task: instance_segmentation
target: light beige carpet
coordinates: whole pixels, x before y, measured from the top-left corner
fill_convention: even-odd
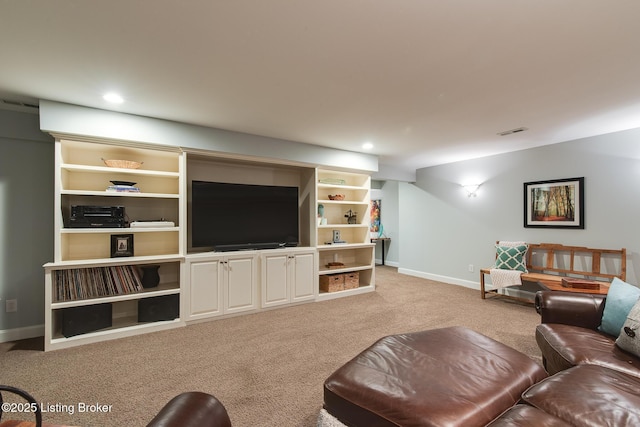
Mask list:
[[[533,335],[539,319],[532,305],[517,303],[503,299],[481,299],[478,291],[399,274],[392,267],[376,267],[377,292],[318,303],[312,303],[198,324],[182,328],[46,353],[42,352],[42,339],[0,344],[0,383],[24,388],[52,410],[43,414],[45,422],[86,426],[144,426],[167,401],[183,391],[197,390],[212,393],[224,403],[235,426],[315,426],[322,403],[322,383],[328,375],[383,335],[457,325],[469,327],[513,347],[539,361],[539,353]],[[79,412],[81,403],[111,405],[109,412]],[[63,404],[67,410],[54,411]]]

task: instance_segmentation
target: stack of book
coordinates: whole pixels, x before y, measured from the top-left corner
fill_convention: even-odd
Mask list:
[[[107,187],[106,191],[109,192],[140,192],[139,188],[132,185],[112,185],[108,187]]]

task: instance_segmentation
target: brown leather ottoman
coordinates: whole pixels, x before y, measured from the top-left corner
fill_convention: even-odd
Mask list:
[[[462,426],[467,427],[484,426],[520,400],[521,393],[547,376],[543,368],[525,355],[503,344],[464,327],[452,327],[384,337],[333,373],[324,383],[324,408],[341,422],[350,426]]]
[[[640,378],[627,375],[619,371],[596,365],[587,364],[574,367],[556,374],[533,386],[522,395],[523,400],[527,403],[572,425],[577,425],[628,427],[640,426]]]

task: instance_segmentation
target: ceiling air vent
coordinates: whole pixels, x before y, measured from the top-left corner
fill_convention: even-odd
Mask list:
[[[39,106],[37,104],[10,100],[0,99],[0,109],[24,112],[28,112],[37,114],[39,110]]]
[[[522,132],[527,130],[529,129],[525,127],[521,127],[519,128],[518,128],[501,132],[500,132],[496,135],[504,136],[516,133]]]

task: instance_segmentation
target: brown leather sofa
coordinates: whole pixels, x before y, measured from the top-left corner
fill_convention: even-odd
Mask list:
[[[348,426],[447,426],[535,427],[600,426],[623,427],[640,426],[640,360],[615,346],[615,338],[598,331],[606,299],[595,295],[561,292],[541,291],[536,294],[536,308],[541,316],[541,322],[536,329],[536,337],[548,375],[532,374],[530,385],[520,389],[512,368],[533,369],[528,363],[499,344],[462,328],[447,328],[384,338],[365,350],[330,376],[324,383],[324,410]],[[512,398],[510,404],[507,399],[500,401],[496,386],[499,382]]]
[[[622,350],[615,345],[616,337],[597,331],[601,321],[606,301],[605,297],[601,295],[584,294],[565,292],[539,291],[536,295],[535,303],[537,312],[541,315],[541,324],[536,327],[536,340],[542,354],[544,367],[549,374],[554,374],[581,364],[593,364],[620,371],[633,376],[640,377],[640,359]]]
[[[551,376],[535,385],[523,393],[522,401],[573,426],[640,426],[640,359],[622,350],[615,345],[616,337],[599,331],[606,300],[605,296],[581,293],[538,291],[535,298],[536,311],[541,315],[541,322],[536,328],[536,341],[541,351],[544,367]],[[494,425],[526,425],[530,424],[498,424]]]

